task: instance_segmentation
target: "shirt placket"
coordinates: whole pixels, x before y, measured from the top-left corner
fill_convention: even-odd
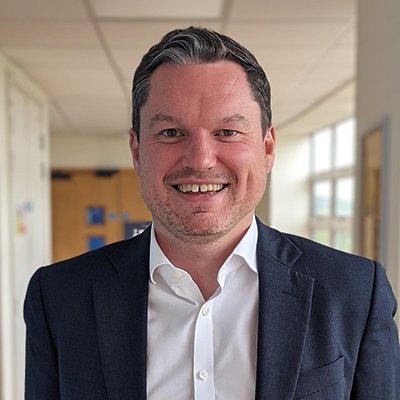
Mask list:
[[[194,400],[211,400],[215,399],[214,374],[214,366],[213,321],[213,301],[211,300],[203,305],[199,310],[196,320],[194,338],[193,370],[194,390]]]

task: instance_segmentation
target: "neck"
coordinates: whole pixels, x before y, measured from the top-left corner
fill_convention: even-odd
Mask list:
[[[158,244],[166,256],[175,266],[184,270],[190,274],[192,278],[199,288],[206,300],[214,293],[218,286],[217,278],[219,269],[246,233],[251,224],[252,218],[234,228],[225,235],[212,241],[204,243],[189,243],[174,236],[170,233],[160,224],[155,223],[154,227]]]

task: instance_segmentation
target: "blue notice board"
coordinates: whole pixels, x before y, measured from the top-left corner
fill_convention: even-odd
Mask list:
[[[96,236],[89,236],[88,241],[88,251],[94,250],[104,246],[106,245],[104,236],[100,236],[98,235]]]

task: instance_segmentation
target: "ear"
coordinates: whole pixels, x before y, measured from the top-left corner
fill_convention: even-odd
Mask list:
[[[264,138],[265,157],[267,173],[270,173],[272,169],[274,163],[275,155],[276,135],[276,131],[274,126],[271,126],[268,130]]]
[[[139,144],[136,133],[134,131],[132,127],[129,133],[129,144],[133,162],[134,168],[139,172],[140,165],[139,160]]]

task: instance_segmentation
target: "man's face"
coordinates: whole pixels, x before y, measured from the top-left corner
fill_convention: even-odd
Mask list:
[[[154,73],[151,79],[149,97],[141,111],[140,143],[131,135],[131,149],[135,166],[140,176],[142,195],[153,216],[155,228],[188,243],[205,243],[213,241],[230,231],[243,232],[250,225],[255,207],[264,193],[267,174],[272,169],[275,135],[274,128],[270,128],[263,139],[260,108],[252,96],[245,72],[235,63],[225,61],[212,64],[196,64],[181,66],[163,64]]]

